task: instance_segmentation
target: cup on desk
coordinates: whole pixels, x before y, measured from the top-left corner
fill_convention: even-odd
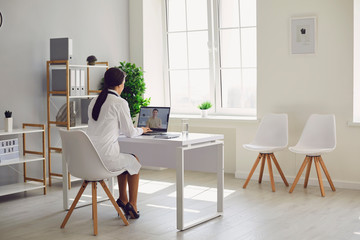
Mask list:
[[[182,135],[183,137],[187,137],[188,136],[189,124],[189,120],[187,119],[182,119]]]

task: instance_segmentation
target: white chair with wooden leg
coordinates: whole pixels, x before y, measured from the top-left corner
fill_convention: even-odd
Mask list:
[[[122,219],[125,225],[128,225],[128,222],[109,190],[104,181],[104,180],[121,174],[123,170],[115,172],[111,172],[106,168],[91,141],[85,132],[77,130],[78,131],[72,131],[60,130],[60,134],[62,142],[62,153],[68,165],[69,172],[74,176],[84,180],[82,185],[64,220],[61,225],[61,228],[64,228],[74,209],[89,182],[92,186],[92,214],[94,229],[94,235],[97,235],[98,231],[97,224],[97,182],[99,182],[119,215]]]
[[[321,192],[321,196],[325,196],[320,167],[320,164],[330,185],[332,191],[336,191],[336,190],[328,172],[324,162],[321,156],[323,153],[327,153],[333,151],[336,146],[336,132],[335,115],[326,115],[312,114],[309,118],[304,128],[301,136],[297,144],[293,147],[289,147],[289,150],[295,153],[300,154],[305,154],[306,156],[295,179],[289,192],[292,193],[304,170],[307,166],[304,183],[304,188],[307,188],[312,162],[316,163],[315,164],[319,184]]]
[[[250,180],[260,161],[261,161],[261,165],[259,177],[259,182],[261,184],[264,170],[265,162],[267,162],[269,173],[271,183],[272,191],[275,192],[275,186],[272,168],[271,159],[272,159],[280,175],[286,186],[290,186],[289,185],[273,152],[284,150],[288,144],[288,118],[287,114],[269,114],[264,116],[256,133],[255,139],[249,144],[244,144],[243,147],[248,150],[259,152],[258,156],[242,188],[246,188]]]

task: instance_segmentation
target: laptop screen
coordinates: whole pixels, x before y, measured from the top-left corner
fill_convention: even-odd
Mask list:
[[[168,128],[168,124],[170,111],[170,107],[141,107],[139,114],[138,125],[136,126],[141,127],[148,127],[153,130],[158,131],[166,132]]]

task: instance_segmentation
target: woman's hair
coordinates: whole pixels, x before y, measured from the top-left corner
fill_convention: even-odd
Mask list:
[[[124,82],[125,74],[118,68],[114,67],[107,70],[104,75],[104,84],[103,89],[99,95],[94,105],[92,112],[92,118],[96,121],[97,121],[100,113],[101,108],[107,97],[108,93],[108,89],[112,89],[116,86],[120,85]]]

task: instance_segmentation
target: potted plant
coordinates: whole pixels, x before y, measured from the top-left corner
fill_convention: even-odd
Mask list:
[[[13,123],[12,112],[7,110],[4,114],[5,114],[5,131],[10,132],[12,132],[13,127]]]
[[[125,62],[120,62],[120,66],[117,67],[122,70],[126,75],[126,80],[123,92],[122,91],[121,97],[127,101],[129,105],[131,118],[133,118],[139,113],[141,106],[149,106],[151,98],[144,98],[144,94],[146,89],[144,80],[143,75],[143,70],[139,67],[132,63],[127,62],[123,61]]]
[[[201,110],[201,115],[203,118],[207,117],[208,113],[208,108],[209,110],[212,106],[211,102],[207,101],[204,102],[197,107]]]

